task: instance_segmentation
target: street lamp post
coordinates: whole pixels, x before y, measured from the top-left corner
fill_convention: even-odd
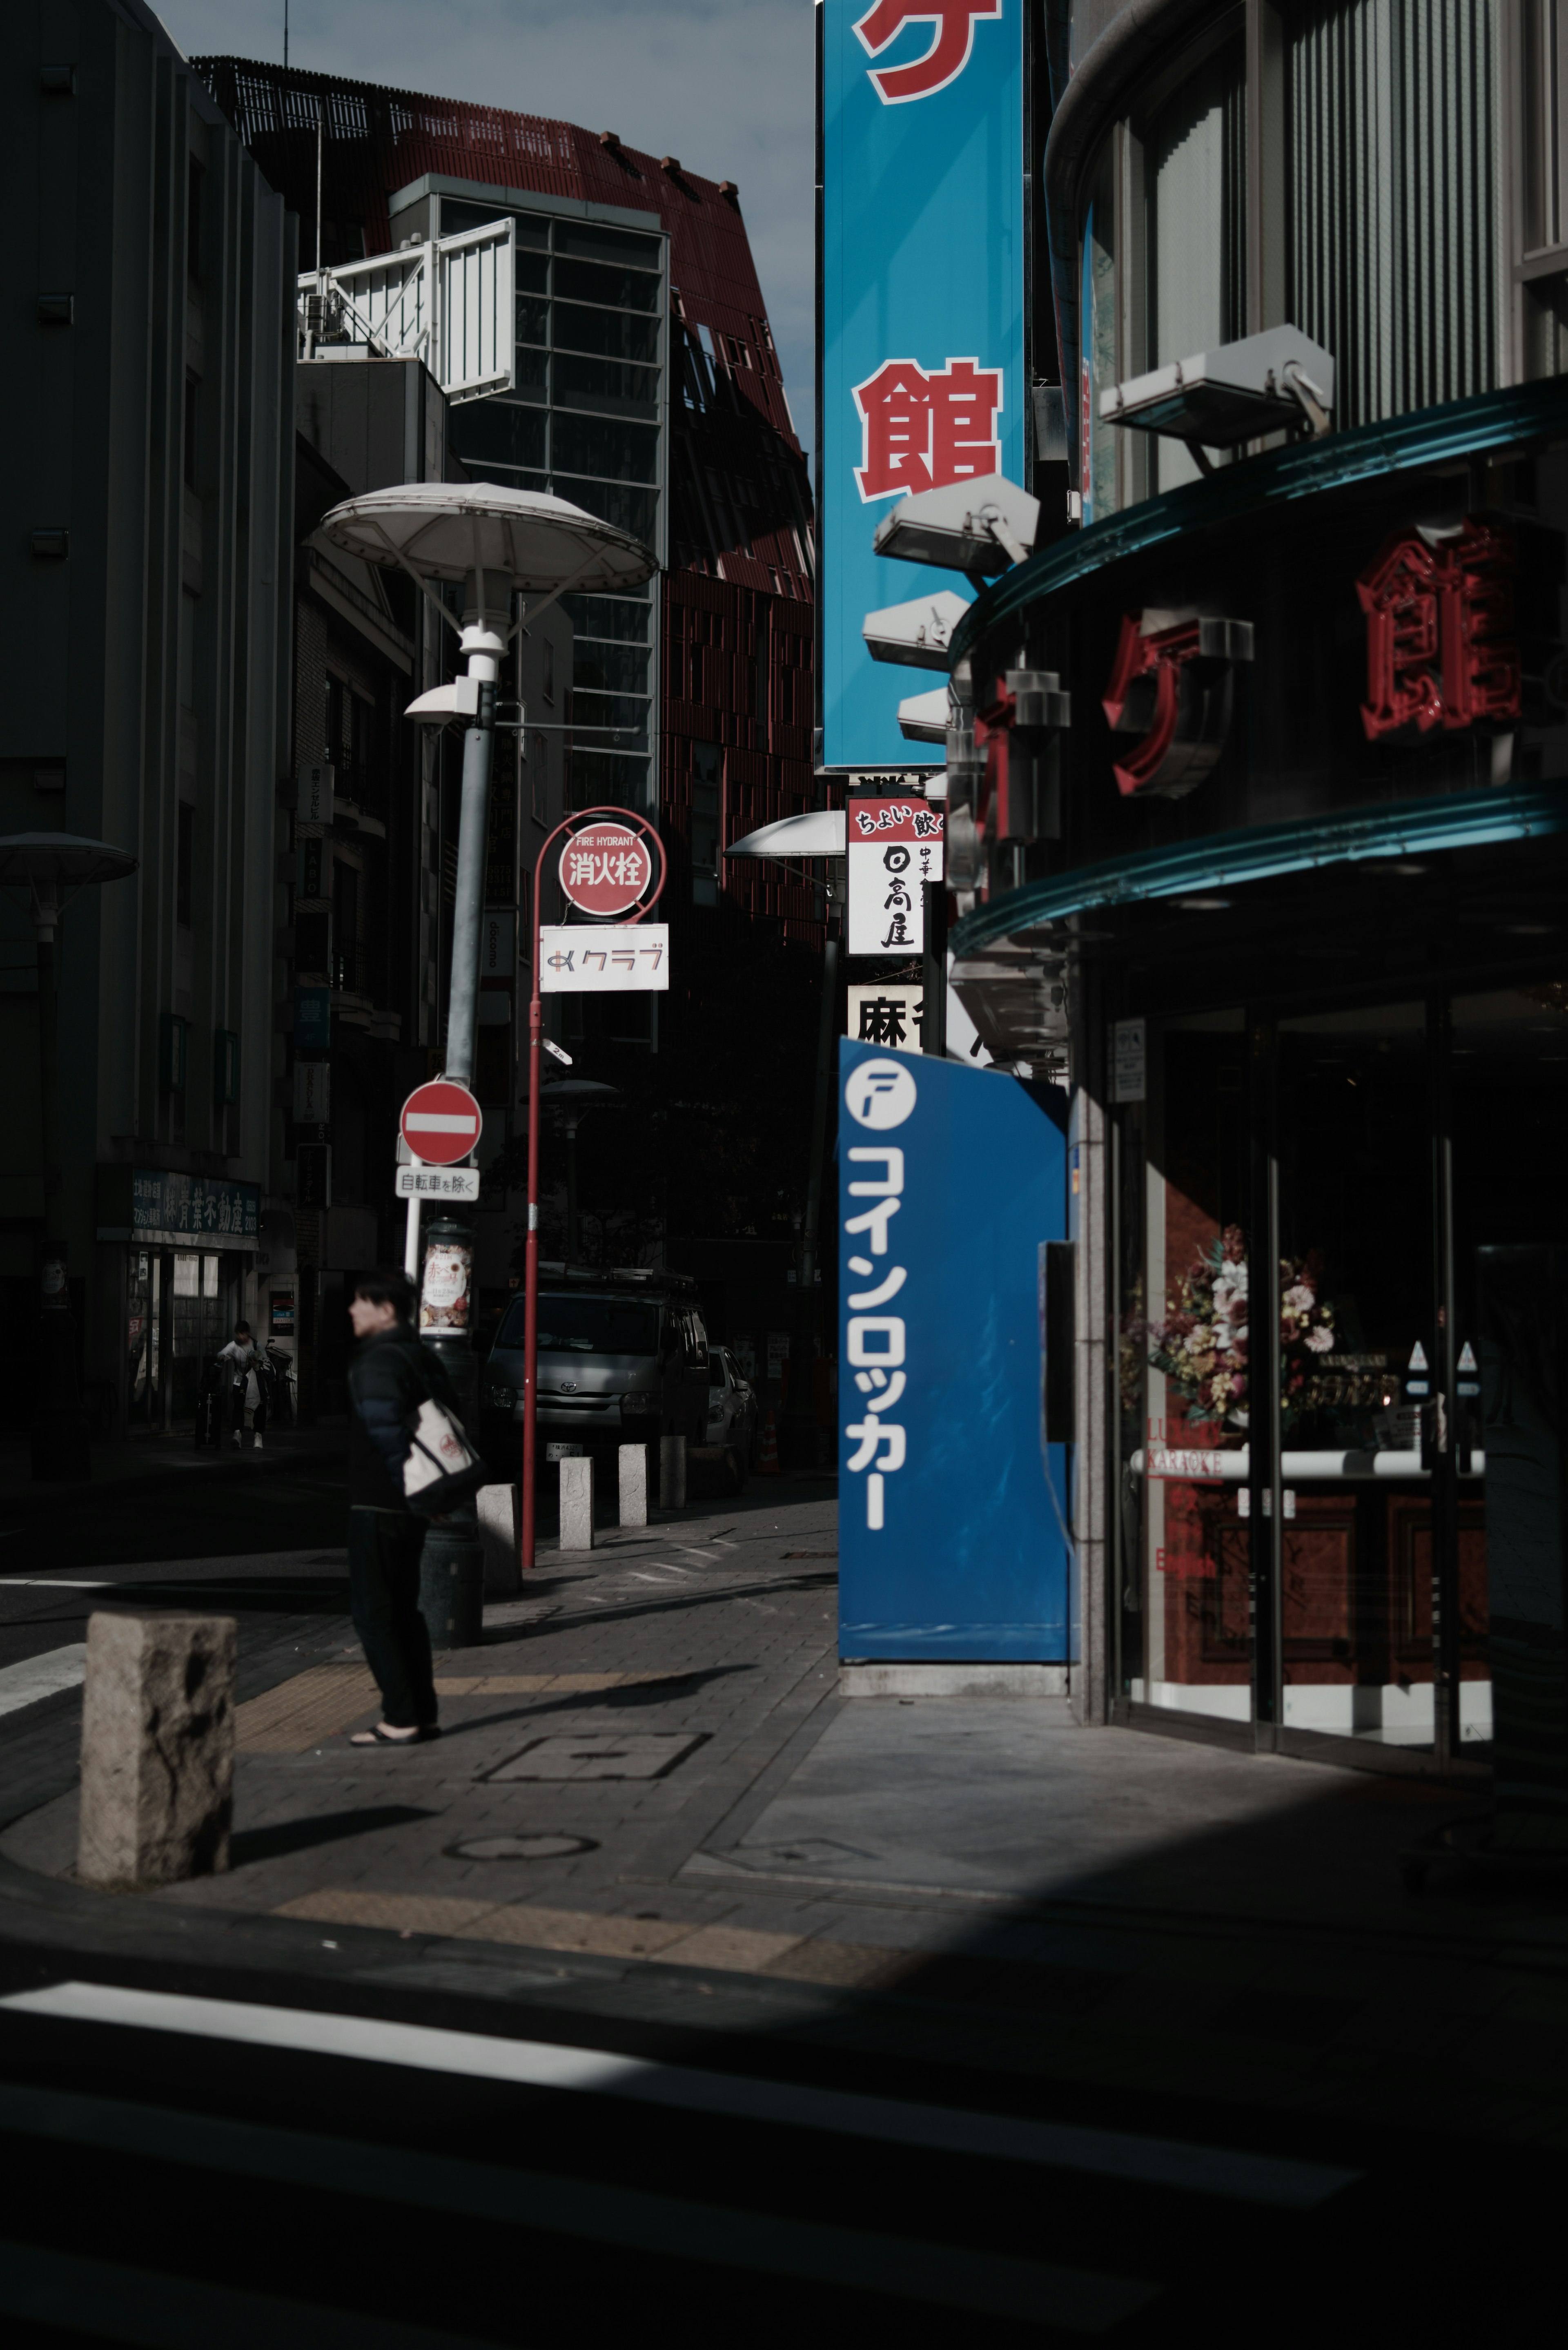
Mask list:
[[[343,502],[324,517],[319,530],[330,543],[359,558],[404,571],[459,639],[467,669],[451,682],[418,696],[405,714],[434,723],[466,719],[444,1064],[448,1078],[471,1086],[474,1069],[488,808],[500,662],[523,625],[568,592],[624,588],[641,584],[658,568],[654,555],[628,534],[558,497],[483,483],[416,484],[374,491]],[[460,1392],[471,1401],[472,1328],[449,1343]],[[461,627],[435,590],[433,581],[462,582],[467,590]],[[478,1541],[466,1541],[472,1513],[464,1513],[465,1574],[477,1572]],[[530,599],[516,621],[508,617],[514,593]],[[531,1179],[530,1246],[535,1240],[536,1190]],[[530,1123],[530,1166],[536,1164],[536,1110]],[[537,899],[535,892],[535,1009],[538,1003]],[[531,1067],[536,1094],[538,1045],[531,1031]],[[531,1520],[532,1498],[525,1489],[523,1513]]]
[[[75,1334],[70,1311],[62,1176],[56,975],[56,933],[65,904],[83,888],[127,877],[138,868],[136,857],[111,845],[63,834],[25,834],[0,840],[0,888],[26,889],[35,931],[37,975],[43,1226],[40,1251],[40,1355],[32,1433],[31,1476],[39,1481],[77,1481],[90,1476],[88,1418],[81,1407],[77,1375]]]

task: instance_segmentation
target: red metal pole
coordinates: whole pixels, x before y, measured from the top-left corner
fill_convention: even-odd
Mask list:
[[[541,1059],[543,1033],[540,899],[544,858],[555,835],[542,847],[536,865],[532,902],[532,987],[529,1015],[529,1116],[527,1209],[525,1252],[525,1329],[521,1516],[521,1568],[525,1573],[534,1568],[535,1555],[536,1380],[538,1274],[538,1187]]]
[[[555,828],[542,847],[536,861],[532,906],[532,988],[529,1015],[529,1113],[527,1226],[525,1247],[525,1332],[520,1547],[522,1570],[528,1573],[535,1564],[535,1488],[538,1263],[538,1153],[543,1032],[541,933],[541,899],[545,858],[563,833],[570,833],[597,816],[634,823],[658,853],[659,881],[632,919],[638,921],[661,894],[668,873],[664,851],[655,828],[643,817],[616,807],[576,811]]]

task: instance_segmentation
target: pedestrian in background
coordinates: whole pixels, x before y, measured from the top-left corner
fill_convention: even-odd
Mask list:
[[[383,1717],[374,1728],[355,1733],[350,1742],[361,1746],[416,1743],[440,1735],[429,1631],[419,1606],[421,1560],[426,1523],[444,1522],[444,1510],[484,1472],[462,1444],[459,1401],[437,1357],[421,1344],[414,1326],[415,1287],[400,1269],[368,1275],[358,1285],[349,1312],[357,1344],[349,1367],[349,1563],[352,1618],[382,1696]],[[418,1432],[431,1425],[458,1432],[454,1444],[467,1467],[456,1477],[432,1467]]]
[[[216,1360],[232,1366],[229,1412],[234,1449],[241,1449],[244,1426],[248,1423],[254,1430],[253,1449],[264,1450],[264,1434],[266,1423],[267,1367],[260,1349],[254,1344],[249,1323],[242,1318],[236,1322],[234,1339],[219,1351]]]

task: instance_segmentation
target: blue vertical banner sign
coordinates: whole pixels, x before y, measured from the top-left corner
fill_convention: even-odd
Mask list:
[[[1070,1662],[1067,1448],[1044,1442],[1041,1246],[1066,1235],[1066,1094],[920,1055],[894,1055],[846,1039],[840,1045],[840,1656],[850,1660]]]
[[[929,594],[936,584],[929,567],[876,558],[871,543],[877,524],[904,494],[1000,472],[1024,487],[1023,0],[821,0],[821,411],[819,415],[823,764],[832,769],[908,764],[896,712],[911,688],[904,668],[870,661],[860,632],[866,613]]]

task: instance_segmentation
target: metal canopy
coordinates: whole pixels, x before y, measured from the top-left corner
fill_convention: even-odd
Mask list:
[[[640,585],[658,568],[655,556],[630,535],[555,495],[482,484],[413,484],[375,491],[344,501],[323,518],[321,533],[332,545],[364,560],[406,568],[424,578],[465,582],[482,569],[486,579],[530,593],[620,588]]]
[[[844,808],[809,811],[768,824],[731,846],[725,852],[727,858],[750,857],[784,859],[845,856],[846,852],[846,821]]]
[[[0,888],[47,883],[69,889],[125,878],[136,869],[139,860],[134,855],[109,844],[65,834],[30,833],[0,838]]]

